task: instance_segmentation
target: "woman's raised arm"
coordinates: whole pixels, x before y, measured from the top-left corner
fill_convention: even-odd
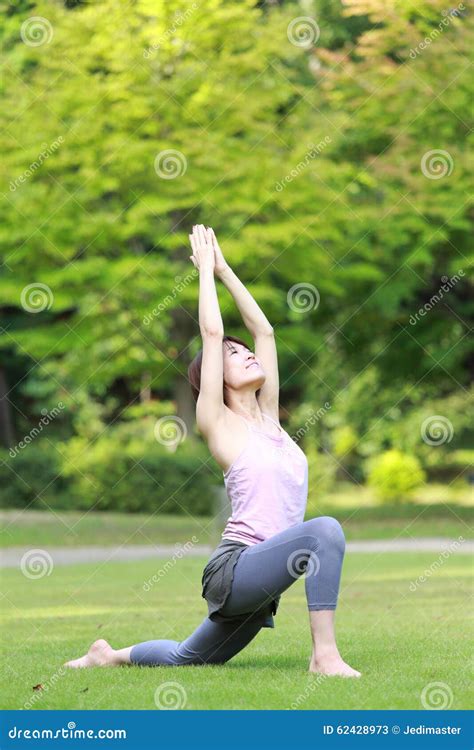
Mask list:
[[[258,399],[260,407],[264,413],[270,415],[278,421],[279,407],[279,378],[277,352],[273,328],[254,298],[227,263],[216,238],[214,231],[210,229],[214,249],[215,261],[214,273],[224,284],[232,296],[241,314],[244,324],[254,340],[255,346],[255,355],[259,360],[266,376],[265,382],[260,389]]]
[[[199,272],[199,323],[203,346],[203,353],[201,371],[200,391],[196,407],[196,414],[198,429],[206,436],[220,422],[225,410],[223,398],[223,344],[224,328],[218,300],[214,277],[215,260],[212,242],[203,226],[199,225],[193,228],[193,233],[189,236],[193,252],[190,258]]]
[[[211,228],[210,230],[215,254],[215,274],[224,284],[232,296],[242,316],[243,322],[254,339],[257,334],[271,334],[273,331],[272,327],[265,315],[255,300],[225,260],[214,232]]]

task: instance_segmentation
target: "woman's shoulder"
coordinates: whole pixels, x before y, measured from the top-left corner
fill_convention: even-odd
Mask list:
[[[218,425],[215,425],[213,429],[203,436],[211,453],[224,472],[233,464],[236,458],[242,451],[248,440],[248,434],[249,430],[244,419],[230,410],[226,405],[225,408],[225,415]]]
[[[268,417],[273,421],[281,428],[279,410],[279,406],[272,403],[267,403],[258,397],[257,398],[257,402],[258,402],[261,413]]]

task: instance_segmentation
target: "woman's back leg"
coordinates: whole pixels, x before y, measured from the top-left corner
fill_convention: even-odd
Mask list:
[[[132,647],[130,655],[131,663],[146,666],[167,665],[171,666],[216,664],[226,662],[243,649],[258,633],[262,625],[250,617],[242,623],[230,623],[214,622],[207,617],[188,638],[181,642],[169,640],[153,640],[140,643]]]

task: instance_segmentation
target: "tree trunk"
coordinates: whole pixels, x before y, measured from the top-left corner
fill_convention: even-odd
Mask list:
[[[4,367],[0,366],[0,442],[4,447],[8,448],[12,446],[14,442],[13,426],[12,424],[10,404],[7,398],[8,388]]]
[[[199,332],[192,319],[183,309],[178,307],[172,311],[173,326],[171,332],[171,340],[176,343],[176,347],[180,353],[176,358],[175,363],[183,374],[177,374],[174,383],[174,397],[177,407],[177,414],[185,423],[188,431],[188,435],[191,439],[195,438],[194,428],[195,422],[195,404],[190,385],[187,378],[187,368],[192,358],[189,349],[189,345],[192,339]]]
[[[149,370],[143,372],[141,377],[140,396],[140,403],[144,404],[151,400],[151,374]]]

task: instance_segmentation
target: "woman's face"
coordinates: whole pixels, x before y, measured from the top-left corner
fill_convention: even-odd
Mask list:
[[[240,344],[230,341],[223,341],[223,362],[224,382],[227,387],[238,390],[250,385],[257,391],[265,381],[265,374],[258,360],[250,350]]]

